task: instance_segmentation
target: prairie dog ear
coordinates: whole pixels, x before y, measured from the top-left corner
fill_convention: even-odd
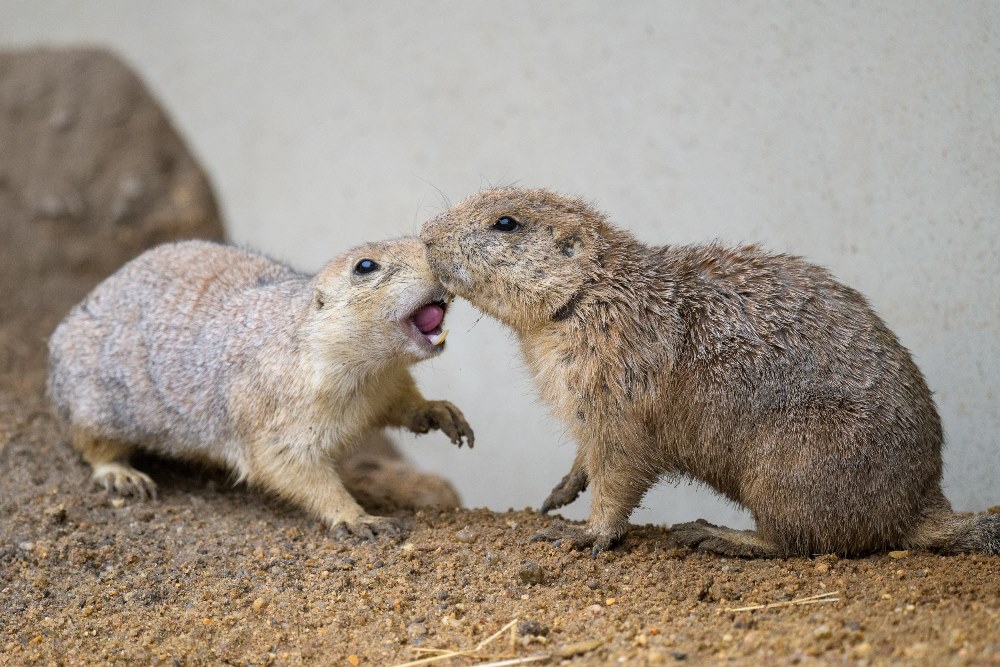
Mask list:
[[[327,297],[321,289],[317,288],[314,291],[312,301],[312,306],[314,310],[320,310],[325,307],[327,301]]]
[[[585,249],[585,245],[582,239],[575,232],[567,237],[555,239],[558,248],[562,254],[568,257],[573,257],[579,254]]]

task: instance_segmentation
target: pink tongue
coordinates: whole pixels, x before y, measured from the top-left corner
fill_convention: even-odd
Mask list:
[[[433,304],[429,304],[419,309],[412,318],[412,320],[416,327],[424,334],[430,333],[440,326],[444,318],[444,310],[439,306]]]

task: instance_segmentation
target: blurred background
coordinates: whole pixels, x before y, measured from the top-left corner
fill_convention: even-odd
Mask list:
[[[423,219],[490,184],[538,186],[587,197],[645,242],[754,241],[819,262],[865,295],[913,354],[934,389],[947,433],[945,491],[958,510],[1000,504],[1000,15],[998,2],[629,2],[320,2],[153,0],[0,0],[0,47],[85,44],[109,47],[134,66],[163,103],[214,182],[232,238],[308,271],[360,241],[416,234]],[[449,351],[415,370],[425,395],[457,402],[478,432],[475,451],[457,451],[442,435],[397,436],[408,457],[453,479],[468,506],[536,508],[570,466],[575,446],[540,404],[508,332],[460,302],[449,316]],[[632,522],[670,523],[700,518],[749,527],[749,517],[705,489],[686,483],[656,487]],[[563,513],[584,519],[590,500],[583,497]]]

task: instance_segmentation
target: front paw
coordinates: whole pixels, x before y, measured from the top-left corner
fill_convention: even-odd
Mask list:
[[[574,469],[564,477],[551,492],[540,508],[541,513],[545,514],[552,510],[562,507],[571,503],[587,488],[589,481],[586,471],[582,469]]]
[[[387,537],[391,539],[398,539],[404,534],[406,529],[403,520],[396,518],[370,515],[364,514],[352,520],[336,522],[332,527],[333,534],[339,539],[355,537],[373,541],[380,537]]]
[[[435,429],[440,430],[446,434],[453,443],[461,447],[463,443],[463,437],[470,448],[474,446],[474,433],[461,411],[454,405],[447,401],[428,401],[416,414],[408,428],[415,433],[426,433],[430,430]]]
[[[582,550],[590,547],[592,557],[596,557],[602,552],[611,548],[620,540],[620,536],[596,533],[591,531],[588,526],[568,525],[556,519],[548,528],[533,534],[529,542],[544,541],[560,544],[568,542],[575,549]]]

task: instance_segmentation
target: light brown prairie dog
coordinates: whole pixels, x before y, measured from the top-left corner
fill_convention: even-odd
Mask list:
[[[385,426],[404,427],[418,433],[440,428],[455,444],[473,444],[473,432],[458,409],[447,401],[426,401],[418,390],[407,367],[443,351],[446,333],[441,327],[450,296],[429,270],[421,244],[415,238],[362,245],[331,260],[316,276],[308,276],[247,250],[198,240],[163,245],[142,254],[95,288],[57,327],[50,340],[49,396],[69,426],[72,443],[92,466],[94,479],[116,493],[153,494],[154,481],[128,464],[128,454],[138,449],[182,460],[201,460],[226,466],[240,478],[293,501],[330,525],[365,536],[399,529],[395,520],[367,515],[345,489],[332,463],[357,441]]]
[[[541,395],[579,443],[574,467],[543,504],[543,511],[569,504],[589,484],[593,491],[592,511],[586,529],[554,528],[537,537],[570,540],[599,552],[620,539],[641,496],[662,476],[696,478],[752,512],[757,531],[737,531],[698,522],[673,527],[673,532],[689,546],[735,556],[770,556],[835,552],[851,554],[901,547],[1000,554],[1000,515],[955,515],[940,489],[942,429],[929,389],[910,355],[860,294],[836,281],[826,270],[797,258],[749,246],[702,245],[649,247],[610,223],[586,202],[545,191],[508,188],[481,191],[425,224],[421,232],[431,264],[447,288],[512,328]]]

